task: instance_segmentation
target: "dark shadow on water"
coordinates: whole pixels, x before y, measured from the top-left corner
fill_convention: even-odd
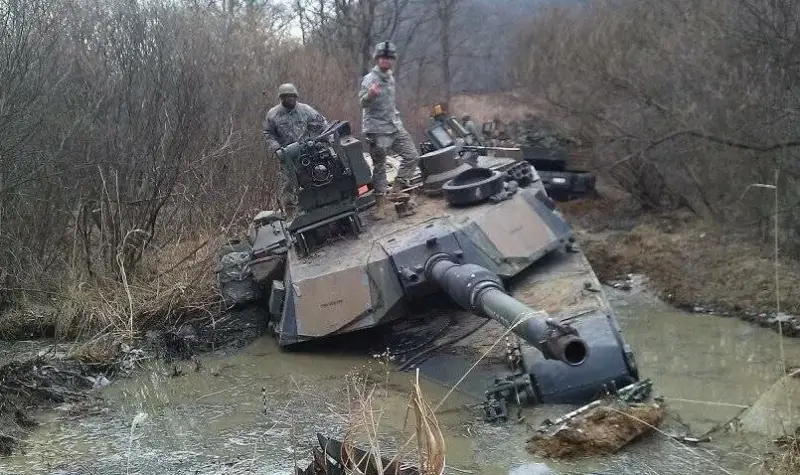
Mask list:
[[[371,355],[380,354],[389,349],[390,353],[396,355],[418,347],[427,339],[430,339],[430,331],[439,330],[450,322],[450,315],[460,309],[445,295],[434,295],[409,304],[407,315],[394,322],[345,334],[330,336],[296,344],[282,348],[288,352],[351,355]]]

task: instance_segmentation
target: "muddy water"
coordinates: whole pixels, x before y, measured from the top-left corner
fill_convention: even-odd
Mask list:
[[[313,355],[281,352],[270,338],[264,338],[235,353],[203,355],[199,368],[188,362],[177,366],[156,364],[132,378],[118,381],[101,391],[103,400],[78,414],[58,410],[41,416],[47,422],[30,435],[26,454],[0,460],[1,474],[166,474],[290,474],[294,464],[305,467],[316,432],[341,437],[346,409],[345,374],[369,374],[372,381],[382,381],[374,406],[381,411],[382,441],[389,450],[400,443],[412,373],[395,373],[375,358],[340,355]],[[743,406],[751,403],[781,376],[777,334],[731,319],[679,313],[641,292],[625,293],[606,289],[619,313],[620,322],[634,348],[643,376],[653,378],[657,393],[665,397],[673,414],[680,415],[680,424],[674,417],[663,427],[666,433],[699,435],[735,416]],[[712,443],[688,448],[661,434],[635,444],[617,455],[568,463],[538,460],[525,452],[524,441],[529,430],[526,424],[488,425],[481,422],[473,400],[455,391],[442,406],[439,417],[446,440],[449,473],[494,474],[595,473],[618,474],[750,473],[757,456],[765,450],[759,441],[764,437],[749,437],[737,432],[715,434]],[[544,418],[559,414],[564,408],[538,408],[525,410],[526,421],[534,426]],[[424,395],[435,404],[443,398],[448,389],[421,381]],[[800,341],[786,341],[787,361],[800,363]]]

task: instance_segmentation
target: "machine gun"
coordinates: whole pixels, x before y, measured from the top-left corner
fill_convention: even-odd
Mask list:
[[[371,181],[371,171],[363,155],[361,142],[352,135],[350,124],[346,121],[336,120],[318,136],[308,141],[294,142],[279,149],[276,153],[298,195],[299,213],[286,227],[295,237],[298,250],[302,256],[308,254],[316,243],[325,241],[332,235],[344,233],[358,235],[363,228],[357,209],[358,194],[357,189]]]
[[[484,145],[480,138],[470,131],[456,118],[449,115],[441,104],[437,104],[434,108],[428,128],[427,133],[429,139],[421,144],[421,153],[424,154],[454,146],[462,162],[477,167],[477,157],[480,155],[499,152],[505,157],[522,159],[521,149],[509,147],[496,147]]]

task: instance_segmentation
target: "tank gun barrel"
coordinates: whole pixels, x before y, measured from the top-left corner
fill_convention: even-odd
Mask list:
[[[447,254],[438,254],[429,258],[425,267],[426,277],[433,281],[457,303],[464,308],[484,317],[493,319],[538,349],[545,358],[559,360],[571,366],[581,365],[586,359],[588,351],[585,343],[574,328],[564,325],[529,307],[505,292],[501,280],[496,274],[481,266],[474,264],[457,264]]]

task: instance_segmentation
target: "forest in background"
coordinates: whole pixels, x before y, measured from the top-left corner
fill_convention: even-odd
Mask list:
[[[210,251],[216,240],[261,211],[277,205],[277,164],[267,156],[261,133],[264,113],[277,102],[277,85],[290,81],[298,85],[302,101],[311,103],[330,119],[346,119],[359,131],[360,111],[356,96],[361,75],[372,65],[371,53],[378,40],[393,39],[401,53],[395,69],[400,83],[399,105],[411,130],[419,132],[418,108],[429,100],[446,101],[456,89],[498,90],[507,86],[503,54],[509,53],[511,39],[492,30],[515,28],[495,5],[477,0],[241,0],[210,1],[206,0],[48,0],[32,3],[19,0],[0,1],[0,190],[0,334],[11,336],[50,334],[73,338],[92,335],[100,330],[136,336],[137,330],[184,316],[212,315],[214,302]]]
[[[577,5],[552,4],[541,10],[519,39],[519,55],[513,67],[512,81],[521,97],[545,99],[591,153],[592,168],[608,176],[649,210],[686,208],[715,223],[748,232],[750,237],[770,244],[774,238],[774,191],[757,185],[778,186],[779,243],[784,252],[796,258],[800,253],[800,181],[800,4],[792,0],[597,0]]]
[[[212,257],[215,240],[276,203],[276,163],[268,159],[261,135],[263,113],[277,101],[274,91],[281,82],[297,83],[302,101],[311,103],[330,119],[349,119],[358,130],[360,111],[355,97],[360,76],[372,65],[371,52],[376,42],[389,38],[398,45],[399,106],[410,129],[418,135],[425,120],[418,109],[463,93],[510,94],[522,105],[547,103],[548,114],[578,139],[596,171],[610,177],[648,210],[687,208],[715,223],[747,232],[752,238],[766,242],[774,238],[772,191],[750,185],[779,182],[779,241],[786,254],[800,254],[798,203],[800,87],[800,6],[789,0],[605,0],[574,2],[459,0],[217,0],[47,0],[40,2],[1,0],[0,11],[0,245],[0,335],[45,334],[76,337],[114,330],[133,337],[140,328],[213,312]]]

